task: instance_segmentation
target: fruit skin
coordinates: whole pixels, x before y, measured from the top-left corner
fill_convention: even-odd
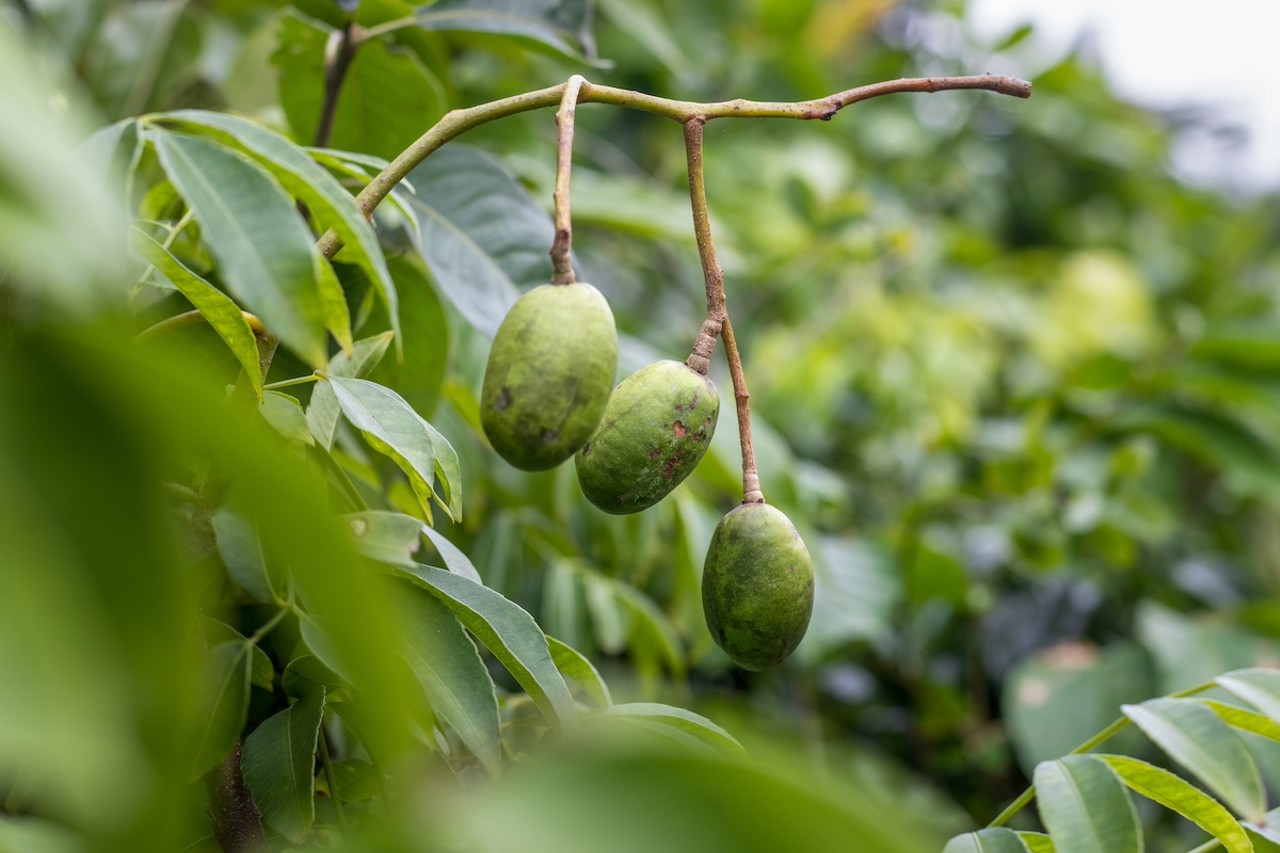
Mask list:
[[[680,362],[666,359],[646,366],[622,381],[611,395],[599,424],[587,443],[577,453],[575,461],[579,482],[586,497],[601,510],[616,514],[637,512],[657,503],[688,476],[702,458],[713,436],[719,413],[719,397],[711,380]]]
[[[715,528],[705,561],[702,586],[704,615],[715,642],[743,669],[760,670],[777,664],[793,652],[805,634],[812,613],[814,590],[813,564],[806,547],[786,514],[765,503],[746,503],[730,511]]]
[[[613,315],[604,297],[592,286],[582,282],[564,285],[541,285],[523,295],[506,315],[495,336],[483,380],[480,415],[483,428],[494,449],[513,466],[528,471],[548,470],[568,459],[587,441],[604,411],[617,369],[618,340]]]

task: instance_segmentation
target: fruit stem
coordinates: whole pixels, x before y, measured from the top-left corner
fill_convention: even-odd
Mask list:
[[[586,81],[581,75],[572,75],[564,85],[562,98],[556,116],[558,128],[558,143],[557,166],[554,195],[555,238],[550,252],[553,266],[552,284],[570,284],[576,281],[571,259],[572,227],[570,208],[570,182],[576,106]]]
[[[712,236],[705,187],[703,157],[704,117],[694,117],[684,124],[690,195],[695,234],[705,281],[707,314],[692,353],[686,363],[691,368],[705,375],[717,333],[722,337],[733,386],[741,445],[744,503],[764,503],[756,466],[751,435],[749,396],[741,360],[727,310],[723,272],[717,260]]]
[[[1020,98],[1030,97],[1032,85],[1026,81],[999,75],[985,75],[958,77],[904,78],[880,82],[839,92],[820,99],[796,102],[758,102],[741,99],[722,102],[700,103],[668,99],[640,92],[584,82],[579,101],[612,104],[664,116],[684,124],[695,118],[705,121],[717,118],[785,118],[807,120],[829,120],[842,108],[863,100],[894,93],[929,93],[947,90],[985,90]],[[494,120],[523,112],[554,106],[561,103],[567,83],[521,94],[464,109],[450,111],[383,169],[356,197],[357,209],[369,218],[378,205],[405,176],[442,145],[469,130]],[[318,246],[325,258],[333,258],[344,244],[335,231],[329,230],[319,239]]]

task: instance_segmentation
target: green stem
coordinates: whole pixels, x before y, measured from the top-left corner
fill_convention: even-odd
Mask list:
[[[250,645],[256,645],[280,623],[292,610],[289,606],[280,609],[265,623],[256,630],[246,641]]]
[[[1068,755],[1088,753],[1126,728],[1132,722],[1126,717],[1121,717],[1071,751]],[[988,828],[1003,826],[1035,797],[1035,788],[1032,784],[1026,790],[988,824]],[[1208,691],[1216,686],[1215,681],[1208,681],[1190,688],[1169,694],[1168,698],[1184,698]]]
[[[194,209],[188,208],[176,223],[169,230],[161,246],[167,250],[171,248],[177,237],[194,218]],[[130,298],[134,298],[144,284],[155,270],[155,265],[148,264],[131,291]]]
[[[1031,83],[999,75],[978,75],[962,77],[906,78],[881,82],[851,89],[814,100],[794,102],[760,102],[742,99],[719,102],[695,102],[669,99],[639,92],[582,81],[578,103],[605,103],[660,115],[684,124],[696,118],[708,121],[717,118],[781,118],[807,120],[829,120],[842,108],[867,99],[895,93],[929,93],[947,90],[984,90],[1021,98],[1030,97]],[[560,105],[567,83],[497,100],[465,109],[450,111],[374,178],[356,198],[357,208],[367,218],[397,184],[429,155],[450,140],[480,125],[515,114]],[[317,243],[326,258],[331,258],[344,246],[341,238],[331,229]],[[379,27],[366,32],[367,37],[378,33]]]
[[[284,388],[306,384],[318,381],[323,378],[315,374],[308,375],[280,381],[264,385],[264,390],[278,390]]]

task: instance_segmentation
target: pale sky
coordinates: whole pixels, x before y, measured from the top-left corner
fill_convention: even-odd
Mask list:
[[[1210,105],[1220,108],[1222,118],[1243,125],[1251,136],[1242,151],[1216,139],[1186,139],[1175,154],[1174,170],[1190,179],[1243,189],[1280,188],[1280,0],[970,0],[968,15],[978,33],[995,40],[1026,21],[1035,24],[1035,34],[1013,57],[1015,64],[997,70],[1028,77],[1057,60],[1086,28],[1093,34],[1096,51],[1110,80],[1122,96],[1136,103],[1160,108]]]

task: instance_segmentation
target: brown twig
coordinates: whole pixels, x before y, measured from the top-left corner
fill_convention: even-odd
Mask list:
[[[364,31],[353,21],[349,21],[342,30],[334,33],[326,46],[324,85],[324,94],[320,116],[313,143],[317,147],[328,147],[335,121],[338,99],[351,64],[364,38]]]
[[[1020,98],[1030,97],[1031,83],[997,74],[964,77],[908,78],[881,82],[851,89],[819,99],[799,102],[759,102],[740,99],[722,102],[702,103],[668,99],[644,93],[584,82],[578,103],[607,103],[657,114],[685,124],[695,117],[707,121],[717,118],[752,118],[829,119],[842,108],[867,99],[895,93],[926,93],[961,89],[984,90]],[[460,110],[450,111],[374,178],[356,198],[356,207],[368,218],[380,203],[405,176],[442,145],[471,129],[494,120],[519,113],[558,105],[562,100],[568,82],[556,86],[525,93]],[[320,240],[318,246],[326,258],[331,258],[343,247],[343,240],[331,229]]]
[[[572,223],[570,208],[570,184],[576,105],[586,81],[581,75],[572,75],[566,83],[556,117],[558,136],[557,170],[553,197],[554,202],[555,235],[551,253],[553,268],[552,284],[570,284],[576,281],[571,259]]]
[[[727,310],[722,271],[715,254],[705,190],[703,158],[703,118],[695,117],[684,125],[690,196],[694,225],[706,290],[707,317],[686,365],[705,374],[716,333],[722,338],[733,385],[741,447],[744,503],[764,503],[755,461],[750,422],[749,395],[741,360]]]

